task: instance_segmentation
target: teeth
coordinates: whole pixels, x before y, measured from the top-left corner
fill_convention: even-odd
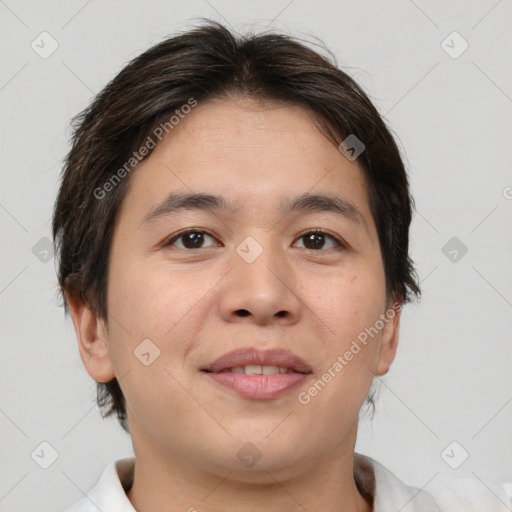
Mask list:
[[[263,370],[263,367],[258,365],[248,365],[246,366],[245,367],[245,374],[248,375],[254,375],[261,374],[263,373],[262,368]]]
[[[261,367],[263,375],[270,375],[279,374],[279,367],[275,366],[263,366]]]
[[[277,366],[263,365],[265,366],[257,365],[248,365],[244,367],[234,367],[230,369],[224,370],[225,372],[238,373],[244,373],[247,375],[270,375],[281,374],[289,372],[291,373],[295,371],[284,368],[281,368]]]

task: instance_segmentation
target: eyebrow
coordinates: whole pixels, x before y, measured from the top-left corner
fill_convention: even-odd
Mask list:
[[[183,210],[191,210],[215,212],[238,212],[241,208],[241,203],[237,201],[232,202],[221,196],[204,193],[171,193],[161,203],[153,207],[143,218],[141,224],[143,226],[150,224],[158,219],[171,216]],[[317,194],[305,193],[294,198],[283,198],[280,207],[280,212],[283,216],[293,212],[305,211],[323,213],[335,213],[354,223],[359,224],[369,233],[368,226],[364,217],[354,204],[340,196],[332,194]]]

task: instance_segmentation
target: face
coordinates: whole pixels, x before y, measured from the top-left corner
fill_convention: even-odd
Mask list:
[[[320,131],[305,111],[298,107],[229,99],[200,104],[184,118],[130,176],[130,186],[120,209],[111,248],[107,290],[108,327],[85,308],[72,307],[82,360],[93,379],[104,382],[116,376],[126,398],[128,418],[135,450],[225,473],[226,468],[244,473],[239,453],[262,453],[259,469],[294,468],[353,449],[359,412],[375,374],[385,374],[395,354],[399,314],[389,315],[382,258],[361,167],[347,159]],[[226,353],[247,348],[258,352],[282,348],[303,359],[311,373],[262,376],[215,377],[203,370]],[[212,200],[197,201],[184,209],[167,200],[172,193],[217,196],[227,204],[212,210]],[[266,386],[248,383],[250,379],[266,379]],[[294,200],[305,194],[309,197],[292,207]],[[235,387],[225,386],[226,379],[239,382]]]

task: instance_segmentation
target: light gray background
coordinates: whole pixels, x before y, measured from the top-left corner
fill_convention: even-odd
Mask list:
[[[113,420],[102,420],[95,404],[95,384],[82,367],[71,321],[65,319],[57,301],[54,259],[42,263],[43,252],[32,248],[44,237],[50,238],[50,223],[62,160],[68,149],[69,122],[130,59],[175,30],[189,27],[197,17],[208,17],[244,29],[269,27],[312,40],[310,34],[323,40],[350,74],[366,89],[399,138],[406,157],[417,208],[412,227],[412,252],[422,281],[423,297],[419,305],[408,306],[403,313],[400,350],[389,375],[382,379],[375,420],[362,422],[357,449],[379,460],[409,484],[430,489],[438,482],[456,476],[473,476],[484,487],[512,476],[512,340],[512,181],[510,148],[512,131],[511,0],[451,1],[324,1],[286,0],[230,2],[223,0],[181,2],[165,0],[127,1],[0,1],[1,45],[0,107],[2,123],[1,150],[0,215],[2,247],[0,271],[1,379],[0,423],[1,441],[0,511],[59,511],[79,499],[97,480],[108,461],[132,454],[130,439]],[[470,453],[467,461],[457,470],[450,468],[440,454],[454,440]],[[46,30],[60,45],[48,59],[41,58],[30,46]],[[30,456],[46,440],[59,454],[49,469],[42,469]],[[468,253],[453,263],[441,249],[454,236],[468,247]],[[456,30],[470,46],[455,59],[464,42],[456,35],[441,43]],[[451,459],[460,457],[461,449],[456,447]]]

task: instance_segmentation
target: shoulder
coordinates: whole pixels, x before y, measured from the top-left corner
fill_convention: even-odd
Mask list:
[[[433,496],[427,492],[421,489],[407,485],[402,481],[393,473],[383,465],[369,457],[356,453],[354,459],[354,475],[357,482],[371,482],[372,495],[373,499],[373,512],[396,512],[396,510],[401,510],[401,512],[442,512],[436,503]]]
[[[133,480],[133,473],[135,458],[131,457],[111,461],[104,470],[94,487],[81,499],[64,512],[96,512],[99,510],[104,510],[110,512],[136,512],[126,495],[126,491],[131,487]]]
[[[445,484],[438,486],[435,495],[442,512],[510,512],[512,509],[512,482],[505,482],[501,484],[494,482],[485,482],[478,478],[456,478]]]
[[[373,488],[374,512],[395,512],[399,510],[404,512],[510,512],[511,498],[506,491],[507,486],[487,485],[475,478],[455,478],[445,484],[429,485],[429,492],[406,484],[393,473],[383,465],[367,456],[356,454],[354,461],[354,472],[356,480],[362,476],[363,481],[369,482],[368,474],[371,470],[373,477]]]

